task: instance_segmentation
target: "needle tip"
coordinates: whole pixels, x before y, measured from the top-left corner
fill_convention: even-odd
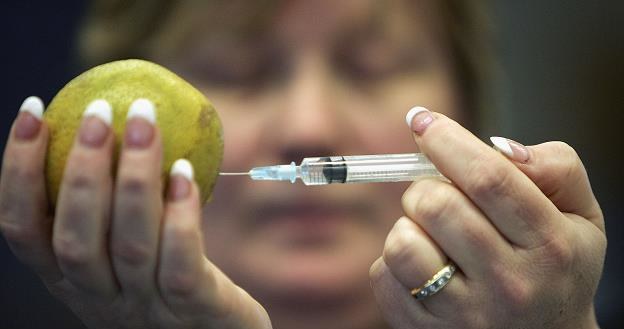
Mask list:
[[[238,176],[249,175],[249,172],[220,172],[219,175],[222,176]]]

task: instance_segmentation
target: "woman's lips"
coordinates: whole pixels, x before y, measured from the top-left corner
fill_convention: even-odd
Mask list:
[[[330,243],[335,243],[339,241],[339,236],[344,229],[355,223],[364,223],[371,212],[371,206],[363,204],[357,200],[343,200],[338,202],[334,200],[318,199],[311,200],[291,199],[282,200],[266,199],[254,204],[248,216],[249,221],[247,229],[268,235],[292,246],[326,245]]]

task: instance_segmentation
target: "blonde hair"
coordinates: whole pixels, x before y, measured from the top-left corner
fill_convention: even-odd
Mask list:
[[[244,29],[246,25],[257,24],[259,20],[266,19],[277,1],[273,0],[260,1],[190,0],[93,0],[85,18],[78,40],[79,57],[82,65],[87,67],[117,59],[135,57],[140,58],[153,51],[168,47],[175,47],[175,38],[185,34],[181,30],[190,28],[193,24],[178,24],[182,22],[197,19],[198,13],[214,13],[207,24],[220,24],[244,10],[249,15],[250,20],[227,21],[228,24],[237,24],[233,29]],[[443,27],[447,34],[457,80],[466,114],[464,124],[474,129],[483,130],[483,128],[496,126],[498,119],[493,110],[494,101],[492,83],[497,67],[494,62],[492,44],[492,30],[485,0],[439,0]]]

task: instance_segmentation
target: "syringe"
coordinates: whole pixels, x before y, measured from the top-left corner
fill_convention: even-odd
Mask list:
[[[347,156],[309,157],[303,159],[298,167],[294,161],[287,165],[277,165],[252,168],[249,172],[233,173],[220,173],[220,175],[249,175],[253,180],[290,181],[294,183],[298,177],[305,185],[323,185],[335,183],[395,182],[402,181],[412,181],[420,177],[442,177],[440,173],[425,155],[420,153],[411,153],[407,154],[391,154]]]

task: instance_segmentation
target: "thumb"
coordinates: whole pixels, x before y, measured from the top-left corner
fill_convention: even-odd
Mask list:
[[[604,231],[604,226],[602,214],[598,203],[593,193],[584,165],[575,150],[565,142],[548,142],[532,146],[525,146],[515,141],[500,137],[490,137],[494,147],[513,162],[523,173],[529,177],[560,211],[581,216],[591,221]]]

